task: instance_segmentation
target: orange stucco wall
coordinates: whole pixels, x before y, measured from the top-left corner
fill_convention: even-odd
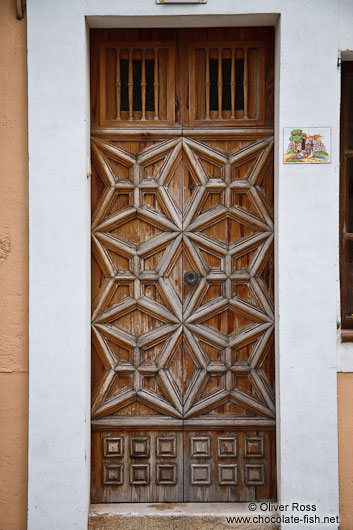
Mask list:
[[[28,398],[28,220],[27,131],[26,20],[18,21],[16,17],[16,2],[12,0],[0,0],[0,218],[0,475],[0,530],[26,530],[27,492],[27,420]]]
[[[353,530],[353,373],[338,373],[338,407],[339,429],[339,459],[340,481],[340,512],[341,530]]]

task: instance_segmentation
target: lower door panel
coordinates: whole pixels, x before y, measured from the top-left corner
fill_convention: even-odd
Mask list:
[[[164,431],[118,430],[94,432],[92,439],[92,503],[139,502],[229,502],[271,499],[275,498],[275,430],[261,430],[238,431],[227,430]]]

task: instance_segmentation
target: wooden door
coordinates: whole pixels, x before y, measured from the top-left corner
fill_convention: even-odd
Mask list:
[[[93,30],[91,54],[92,155],[92,502],[244,501],[275,498],[274,309],[273,264],[273,31],[269,28],[189,30]]]

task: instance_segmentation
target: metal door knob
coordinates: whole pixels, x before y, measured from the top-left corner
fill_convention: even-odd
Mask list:
[[[184,277],[184,282],[189,285],[194,285],[198,282],[199,278],[198,273],[194,271],[190,270],[190,271],[185,272]]]

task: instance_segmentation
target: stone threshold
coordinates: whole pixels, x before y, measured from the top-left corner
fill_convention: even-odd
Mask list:
[[[262,511],[258,510],[251,512],[248,508],[248,503],[122,503],[120,504],[92,504],[90,508],[88,530],[221,530],[225,529],[230,530],[234,529],[251,530],[279,530],[280,524],[264,522],[268,518],[276,515],[275,511]],[[227,518],[244,517],[250,518],[249,522],[233,521]],[[258,515],[265,519],[258,520]]]

